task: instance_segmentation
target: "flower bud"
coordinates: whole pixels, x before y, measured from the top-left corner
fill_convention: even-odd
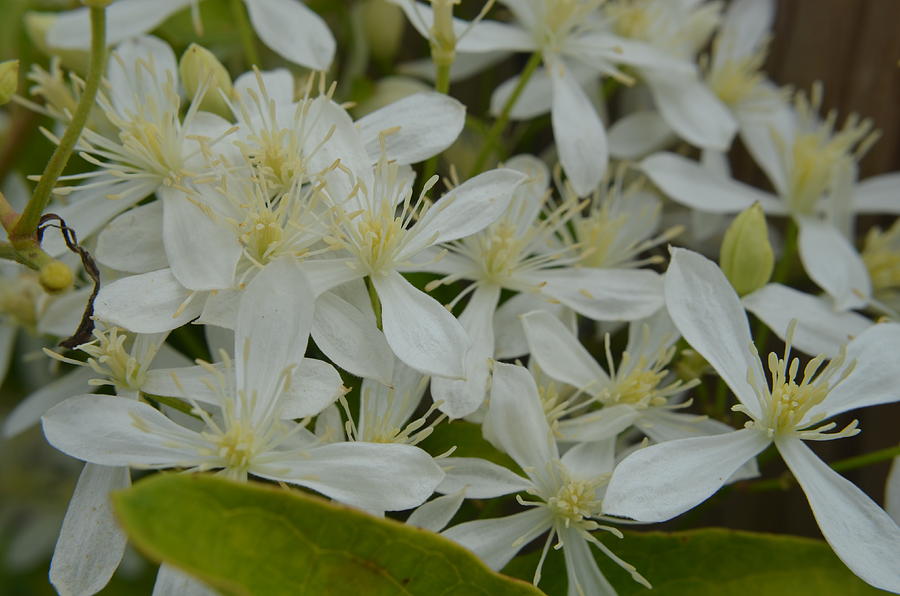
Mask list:
[[[0,63],[0,105],[8,103],[16,92],[18,85],[18,80],[19,60],[9,60]]]
[[[402,9],[398,6],[386,0],[366,0],[358,5],[359,17],[362,23],[363,31],[371,53],[378,61],[389,63],[394,57],[401,41],[406,22]]]
[[[39,281],[44,290],[48,293],[53,294],[62,292],[70,288],[74,282],[74,276],[70,267],[64,263],[58,260],[53,260],[43,265],[40,270],[39,275]]]
[[[755,203],[735,218],[725,233],[720,252],[720,265],[722,270],[740,296],[746,295],[764,286],[770,279],[774,266],[774,255],[769,239],[765,215],[759,203]]]
[[[179,73],[188,97],[192,99],[203,89],[204,94],[200,103],[200,109],[228,118],[231,118],[231,111],[222,95],[231,96],[233,92],[232,81],[226,69],[210,51],[196,44],[192,43],[185,51],[181,58],[179,65]]]

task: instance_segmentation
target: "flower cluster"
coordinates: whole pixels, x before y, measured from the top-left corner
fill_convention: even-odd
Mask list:
[[[47,292],[46,272],[11,263],[0,268],[0,361],[20,363],[16,333],[41,343],[53,368],[4,419],[6,437],[40,423],[47,443],[85,464],[56,542],[49,579],[62,594],[93,594],[104,587],[123,558],[127,540],[112,515],[109,494],[131,484],[131,470],[173,469],[298,486],[380,517],[386,513],[459,542],[497,571],[536,539],[542,552],[533,583],[537,584],[550,546],[563,550],[570,594],[616,594],[594,559],[601,553],[649,588],[654,581],[617,555],[599,533],[623,537],[619,524],[663,522],[701,504],[724,485],[759,477],[756,456],[773,445],[806,495],[824,538],[850,570],[874,587],[900,593],[900,528],[874,501],[815,455],[806,442],[845,439],[861,432],[856,420],[842,427],[830,419],[844,412],[900,400],[900,224],[860,231],[855,214],[900,215],[900,179],[896,173],[857,181],[857,162],[877,138],[871,122],[821,113],[822,87],[799,93],[778,87],[763,71],[775,0],[694,1],[648,0],[500,0],[463,20],[451,1],[363,1],[373,31],[404,18],[429,43],[433,57],[400,65],[407,77],[380,80],[363,94],[335,76],[361,77],[357,54],[365,39],[335,41],[328,22],[299,0],[247,0],[234,3],[247,43],[221,62],[208,48],[171,43],[153,34],[168,17],[189,9],[196,29],[209,17],[199,0],[118,0],[105,9],[110,50],[102,80],[75,146],[83,166],[60,178],[48,208],[91,258],[76,258],[71,239],[44,225],[41,250],[82,273],[70,292]],[[18,100],[59,123],[48,138],[63,146],[62,130],[78,121],[76,106],[88,87],[76,73],[93,36],[88,7],[56,15],[33,33],[52,57],[48,67],[31,69],[31,97]],[[524,68],[493,91],[489,101],[493,127],[447,91],[451,83],[487,72],[501,60]],[[471,424],[516,466],[430,450],[427,438]],[[738,138],[769,179],[772,193],[731,178],[727,154]],[[164,564],[154,593],[205,593],[201,583]],[[465,499],[497,499],[509,516],[459,519]],[[87,303],[94,329],[70,352],[51,346],[78,327]],[[31,192],[23,180],[9,177],[3,208],[22,208]],[[718,381],[737,400],[730,410],[705,398]],[[392,50],[372,45],[374,58],[393,67]],[[783,231],[778,268],[769,237]],[[769,354],[770,331],[785,344]],[[253,31],[271,52],[259,57]],[[504,137],[511,119],[521,137]],[[535,141],[548,126],[548,148]]]

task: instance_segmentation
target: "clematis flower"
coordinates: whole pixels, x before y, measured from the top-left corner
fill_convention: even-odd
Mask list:
[[[671,56],[645,43],[625,38],[611,31],[597,1],[577,2],[569,0],[526,0],[504,2],[515,16],[515,22],[507,24],[485,19],[470,23],[457,19],[453,20],[458,40],[456,48],[458,59],[466,60],[466,55],[523,52],[541,53],[544,68],[536,70],[510,114],[512,118],[526,119],[550,111],[554,136],[562,167],[575,190],[581,197],[593,191],[602,178],[609,160],[605,127],[583,87],[601,76],[612,76],[627,79],[617,67],[621,65],[638,68],[645,67],[668,73],[672,80],[697,79],[696,70],[692,63]],[[411,23],[427,39],[435,18],[430,7],[412,0],[398,1]],[[518,83],[518,76],[500,85],[492,99],[492,110],[497,114]],[[692,109],[696,102],[677,102],[676,109],[689,105]]]
[[[719,433],[733,430],[725,425],[701,416],[677,413],[673,411],[688,406],[691,402],[679,403],[675,398],[695,384],[668,379],[669,372],[666,368],[675,352],[674,343],[681,337],[664,309],[650,317],[629,323],[628,342],[617,367],[613,361],[607,338],[608,374],[581,344],[576,336],[557,319],[548,313],[538,311],[526,314],[522,318],[532,357],[545,375],[575,389],[565,408],[558,408],[563,404],[555,404],[558,413],[551,426],[559,440],[580,442],[601,440],[614,437],[634,425],[657,442],[696,435]]]
[[[359,442],[322,445],[300,424],[284,419],[285,408],[299,400],[288,401],[292,385],[304,383],[293,375],[301,366],[311,324],[314,295],[302,272],[293,264],[283,261],[271,265],[252,281],[242,298],[235,335],[235,358],[232,370],[209,373],[217,398],[217,411],[207,413],[193,400],[192,412],[204,422],[200,431],[178,424],[146,403],[98,395],[74,397],[51,409],[42,419],[45,434],[52,445],[74,457],[105,466],[127,466],[160,469],[177,467],[195,471],[219,470],[231,478],[246,479],[249,474],[308,487],[336,500],[365,509],[395,510],[414,507],[424,502],[444,475],[425,451],[406,445],[383,445]],[[313,412],[326,407],[328,399],[314,394],[299,402]]]
[[[605,485],[614,466],[614,449],[613,440],[580,444],[560,456],[550,428],[547,423],[534,381],[526,368],[497,362],[494,372],[488,416],[495,444],[510,455],[528,476],[522,477],[500,466],[472,458],[447,458],[443,464],[449,470],[447,481],[440,488],[441,492],[454,492],[465,485],[467,497],[488,498],[523,491],[538,500],[517,500],[529,510],[506,517],[466,522],[447,529],[442,534],[472,550],[492,569],[500,570],[527,544],[549,530],[533,582],[538,585],[544,558],[555,537],[559,548],[563,549],[569,583],[568,594],[616,594],[600,571],[590,550],[590,543],[632,575],[635,580],[649,588],[649,583],[629,564],[619,558],[591,533],[598,529],[623,537],[616,528],[597,522],[609,520],[599,513]]]
[[[270,48],[288,61],[317,70],[326,70],[332,62],[335,50],[335,41],[328,27],[323,20],[300,0],[244,0],[253,27],[263,42]],[[141,0],[118,0],[107,8],[107,44],[112,45],[149,32],[158,26],[170,16],[190,5],[196,23],[199,27],[199,0],[159,0],[151,3]],[[47,42],[51,47],[65,49],[88,49],[90,45],[90,26],[87,8],[80,8],[59,14],[47,35]]]
[[[900,377],[895,361],[900,345],[900,325],[889,323],[873,326],[847,344],[843,352],[824,366],[825,356],[813,358],[801,372],[799,359],[791,360],[789,342],[782,357],[772,353],[767,359],[772,384],[766,382],[763,366],[752,344],[747,320],[737,296],[717,266],[700,255],[683,249],[673,249],[672,261],[665,280],[667,305],[675,324],[692,347],[715,368],[740,402],[734,409],[750,417],[744,429],[720,435],[675,440],[636,451],[621,462],[611,478],[602,509],[605,513],[647,522],[665,521],[699,504],[713,494],[743,464],[773,442],[806,495],[823,535],[841,560],[859,577],[876,587],[895,592],[900,589],[896,557],[900,549],[900,528],[868,496],[821,461],[803,442],[834,440],[858,434],[856,420],[839,431],[828,418],[849,410],[898,400]]]

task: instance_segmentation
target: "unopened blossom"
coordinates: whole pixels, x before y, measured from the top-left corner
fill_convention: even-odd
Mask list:
[[[666,300],[672,319],[690,345],[715,368],[740,402],[734,409],[750,417],[744,429],[724,434],[671,441],[636,451],[619,464],[609,484],[602,511],[647,522],[665,521],[705,501],[744,463],[773,443],[806,494],[821,531],[837,555],[857,575],[875,587],[896,592],[900,587],[896,557],[900,549],[900,528],[868,496],[825,464],[805,445],[803,441],[827,441],[853,436],[860,432],[856,420],[841,429],[827,419],[849,410],[898,400],[900,383],[895,357],[900,347],[900,326],[893,323],[875,325],[847,344],[842,353],[826,364],[824,355],[814,358],[801,370],[798,358],[791,358],[789,341],[782,356],[771,352],[766,360],[772,383],[766,381],[763,365],[751,341],[748,322],[738,298],[717,265],[695,253],[675,248],[666,278]]]

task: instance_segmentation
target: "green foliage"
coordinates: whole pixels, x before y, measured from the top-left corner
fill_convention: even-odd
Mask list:
[[[292,491],[256,484],[239,484],[212,476],[160,474],[114,496],[117,513],[134,544],[152,558],[170,563],[202,578],[225,594],[355,594],[489,595],[493,596],[539,594],[532,586],[491,572],[472,554],[441,536],[389,520],[378,519],[361,512]]]
[[[601,569],[621,596],[743,596],[755,594],[769,596],[820,596],[826,594],[839,594],[843,596],[858,596],[885,593],[868,585],[854,575],[836,556],[824,541],[785,535],[776,535],[714,528],[671,533],[659,532],[628,532],[622,541],[608,535],[601,537],[603,542],[624,560],[636,566],[639,572],[650,581],[654,589],[650,591],[633,581],[630,576],[597,550],[593,550]],[[566,594],[566,576],[562,552],[551,550],[544,567],[540,587],[550,596]],[[540,553],[534,552],[516,558],[503,571],[515,577],[531,579]]]

